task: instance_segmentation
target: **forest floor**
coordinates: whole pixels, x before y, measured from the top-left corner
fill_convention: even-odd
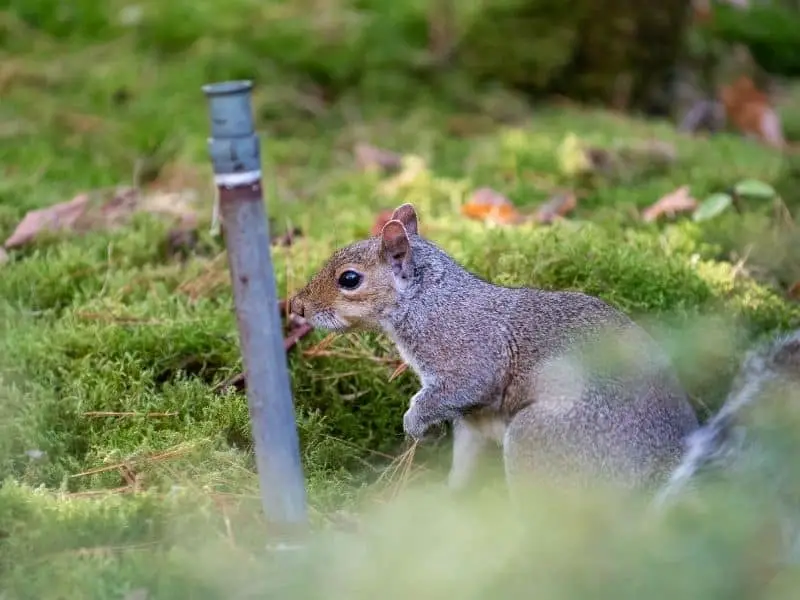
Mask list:
[[[560,598],[579,597],[593,572],[618,599],[626,570],[610,564],[586,566],[584,554],[610,552],[636,571],[653,598],[722,594],[742,583],[728,574],[758,527],[744,515],[745,496],[719,500],[719,526],[701,535],[692,516],[670,531],[629,533],[616,500],[581,509],[557,495],[540,499],[554,520],[533,516],[525,540],[501,509],[494,525],[467,538],[456,533],[475,505],[445,512],[440,501],[419,495],[390,509],[384,500],[416,476],[437,482],[444,476],[449,448],[446,440],[419,450],[414,466],[375,483],[403,450],[401,413],[418,384],[409,370],[392,379],[400,362],[393,348],[379,335],[307,336],[288,352],[312,519],[316,528],[338,523],[343,512],[379,510],[367,538],[380,550],[367,554],[353,540],[328,543],[312,562],[293,567],[263,557],[264,531],[252,458],[247,403],[241,387],[225,384],[242,369],[223,243],[210,229],[214,192],[207,149],[208,119],[202,84],[256,71],[253,108],[262,142],[265,194],[274,236],[299,228],[291,243],[272,246],[279,294],[284,298],[304,283],[333,248],[369,234],[380,212],[408,201],[415,203],[424,232],[474,272],[500,283],[580,290],[597,295],[641,320],[666,347],[703,418],[720,405],[744,349],[754,341],[799,324],[800,246],[792,219],[800,205],[798,160],[733,133],[688,137],[669,124],[563,103],[531,108],[510,92],[448,80],[436,84],[397,82],[327,100],[301,82],[258,62],[257,56],[201,41],[171,56],[152,50],[191,28],[227,27],[199,9],[197,21],[184,23],[166,10],[151,37],[92,35],[91,18],[77,40],[27,28],[8,11],[0,28],[7,49],[0,51],[0,238],[9,239],[26,214],[86,195],[94,208],[128,198],[112,227],[100,213],[88,211],[73,229],[8,248],[0,268],[0,554],[0,598],[232,598],[254,586],[283,584],[299,596],[388,597],[439,593],[431,566],[453,575],[464,594],[476,597],[500,580],[509,592],[524,584],[503,579],[504,567],[518,560],[521,546],[493,546],[500,530],[525,547],[541,588]],[[777,199],[753,198],[708,220],[694,220],[690,210],[648,221],[642,211],[683,186],[698,202],[750,179],[776,189]],[[521,214],[532,215],[560,193],[575,196],[575,207],[553,222],[498,225],[463,215],[476,189],[496,190]],[[402,156],[400,174],[364,169],[359,143]],[[685,581],[646,561],[654,544],[686,570]],[[180,226],[197,232],[197,239],[174,240]],[[582,165],[589,154],[606,157],[605,166]],[[695,550],[704,560],[686,562]]]

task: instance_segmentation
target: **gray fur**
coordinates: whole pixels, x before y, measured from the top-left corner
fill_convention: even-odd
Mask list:
[[[413,277],[381,324],[424,384],[403,419],[405,432],[420,439],[431,426],[447,421],[500,419],[506,429],[501,440],[509,481],[534,470],[542,474],[600,476],[628,486],[646,485],[665,476],[681,459],[684,438],[697,428],[697,418],[668,361],[649,336],[623,314],[597,298],[579,293],[503,287],[486,282],[465,270],[433,243],[411,235]],[[620,341],[626,360],[605,365],[584,359],[593,349],[603,353]]]

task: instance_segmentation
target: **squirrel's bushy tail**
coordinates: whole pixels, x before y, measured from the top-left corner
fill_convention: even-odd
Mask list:
[[[658,507],[678,496],[693,483],[700,472],[724,469],[733,463],[743,449],[746,428],[742,418],[744,411],[761,397],[767,385],[777,380],[800,380],[800,329],[777,337],[767,344],[750,351],[746,356],[720,411],[688,438],[686,452],[683,459],[657,494],[654,502]]]

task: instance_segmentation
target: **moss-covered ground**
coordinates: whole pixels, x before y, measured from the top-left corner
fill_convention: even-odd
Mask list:
[[[301,565],[287,566],[262,554],[264,539],[245,396],[220,384],[242,368],[222,241],[209,232],[214,192],[206,149],[208,122],[201,86],[209,81],[245,77],[256,80],[254,106],[262,147],[268,209],[274,234],[298,225],[304,233],[290,246],[272,248],[280,296],[303,283],[334,247],[367,235],[379,210],[414,202],[426,233],[471,269],[499,283],[582,290],[600,296],[641,320],[668,349],[703,418],[720,404],[742,351],[755,340],[800,325],[800,306],[786,292],[800,277],[796,232],[772,202],[754,201],[705,223],[686,217],[643,224],[639,211],[685,183],[699,199],[749,177],[772,184],[781,196],[781,209],[798,216],[800,173],[796,160],[729,133],[698,139],[678,134],[670,124],[563,104],[529,106],[507,91],[450,74],[427,77],[396,68],[419,35],[413,3],[370,3],[373,12],[267,2],[104,3],[0,2],[0,238],[8,237],[27,211],[66,201],[82,192],[122,185],[195,194],[200,240],[186,262],[166,252],[168,222],[144,213],[118,229],[52,237],[10,253],[0,278],[0,599],[144,598],[231,598],[264,585],[277,597],[370,597],[514,594],[533,588],[550,597],[652,597],[745,598],[751,593],[737,577],[760,523],[746,495],[721,498],[703,530],[692,517],[656,531],[633,527],[611,501],[580,508],[544,495],[528,526],[519,528],[497,507],[492,527],[465,535],[463,524],[471,515],[416,496],[382,510],[361,542],[329,540]],[[310,352],[325,336],[315,331],[288,354],[312,520],[319,528],[335,522],[338,511],[376,502],[375,481],[404,446],[400,416],[417,383],[410,371],[389,380],[398,363],[393,347],[379,335],[339,335],[324,352]],[[564,222],[496,228],[461,216],[459,207],[482,185],[504,192],[522,211],[532,211],[560,187],[579,191],[578,207]],[[658,140],[674,147],[677,158],[665,166],[628,163],[617,176],[572,177],[559,166],[559,149],[571,134],[593,147],[611,149]],[[403,185],[357,167],[352,149],[360,141],[423,160],[425,168]],[[337,85],[355,63],[364,74],[354,86],[330,95],[309,83],[308,73],[324,72]],[[416,463],[432,467],[434,481],[444,473],[449,445],[419,450]],[[354,49],[336,54],[327,35],[357,38]],[[769,592],[785,597],[782,579]]]

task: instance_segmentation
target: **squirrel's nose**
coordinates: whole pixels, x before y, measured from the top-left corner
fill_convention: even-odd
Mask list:
[[[290,299],[289,307],[290,313],[294,314],[301,317],[304,317],[304,306],[302,301],[299,296],[295,296]]]

